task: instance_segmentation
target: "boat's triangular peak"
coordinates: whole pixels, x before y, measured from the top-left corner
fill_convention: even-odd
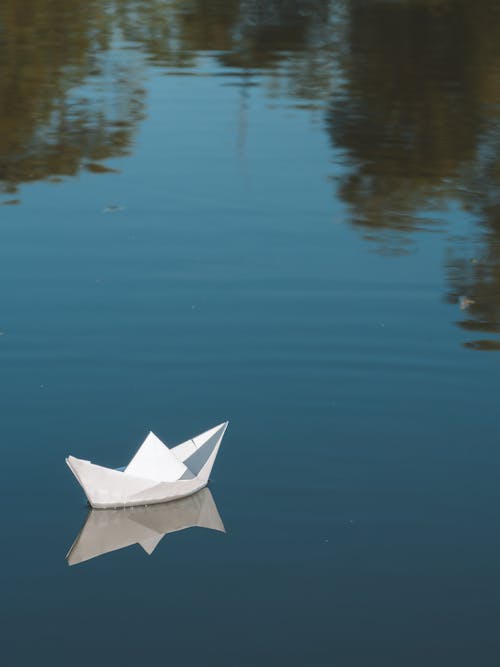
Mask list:
[[[187,469],[186,465],[176,457],[172,450],[171,450],[152,432],[150,432],[130,462],[125,469],[125,473],[136,477],[140,477],[153,480],[159,482],[168,482],[177,480],[181,478]]]
[[[189,441],[182,443],[171,450],[173,454],[187,466],[187,471],[183,474],[183,479],[188,479],[190,475],[208,481],[216,457],[223,437],[228,425],[228,421],[195,437]]]
[[[126,468],[113,469],[96,465],[88,461],[70,456],[65,460],[81,485],[92,507],[97,508],[111,508],[159,503],[193,494],[207,484],[228,423],[225,422],[201,434],[170,449],[154,433],[150,432]]]

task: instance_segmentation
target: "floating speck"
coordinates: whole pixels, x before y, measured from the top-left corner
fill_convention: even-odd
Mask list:
[[[102,210],[103,213],[113,213],[125,210],[125,207],[120,205],[109,205]]]
[[[459,299],[459,305],[461,310],[466,310],[472,305],[475,303],[475,300],[466,296],[460,296]]]

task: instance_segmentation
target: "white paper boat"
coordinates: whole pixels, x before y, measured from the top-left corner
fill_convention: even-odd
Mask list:
[[[112,469],[70,456],[66,458],[66,462],[82,487],[92,508],[113,508],[161,503],[191,495],[206,486],[228,422],[226,422],[170,449],[151,431],[126,468]]]
[[[66,557],[68,564],[73,565],[134,544],[139,544],[150,556],[164,535],[195,526],[226,532],[210,490],[206,488],[189,497],[149,507],[137,507],[103,510],[90,510],[84,525]]]

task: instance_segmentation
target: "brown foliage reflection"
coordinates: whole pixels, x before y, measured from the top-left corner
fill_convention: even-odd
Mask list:
[[[142,114],[144,101],[138,55],[169,71],[194,69],[201,55],[212,57],[223,71],[239,74],[242,87],[257,75],[270,96],[287,94],[298,107],[324,110],[324,123],[339,165],[336,192],[348,207],[351,222],[384,251],[406,251],[413,231],[432,228],[436,214],[454,200],[477,221],[478,238],[455,245],[446,263],[449,286],[448,301],[464,305],[460,325],[469,335],[478,334],[468,345],[481,350],[498,347],[491,337],[500,332],[500,6],[496,0],[187,0],[4,0],[0,8],[0,183],[6,193],[15,192],[23,182],[72,175],[85,168],[96,174],[111,170],[102,160],[127,154]],[[127,45],[126,49],[115,49],[115,39]]]
[[[54,175],[67,176],[76,174],[84,161],[93,162],[125,154],[130,143],[134,125],[140,117],[143,92],[130,75],[126,62],[113,62],[109,55],[112,25],[100,0],[4,0],[0,9],[0,181],[5,192],[14,192],[20,183],[47,178]],[[113,97],[113,105],[106,104],[106,95]],[[104,63],[113,73],[104,72]],[[110,113],[110,106],[119,111]]]

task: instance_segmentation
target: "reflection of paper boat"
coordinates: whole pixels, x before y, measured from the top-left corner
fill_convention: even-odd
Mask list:
[[[138,543],[150,556],[164,535],[194,526],[203,527],[224,532],[224,527],[211,493],[207,487],[190,497],[177,500],[169,503],[159,504],[149,507],[138,507],[103,510],[91,510],[81,531],[66,557],[70,566],[116,550]]]
[[[224,423],[170,449],[150,432],[126,468],[112,469],[70,456],[65,460],[82,487],[91,506],[95,508],[111,508],[161,503],[190,495],[207,485],[212,468],[228,423]]]

